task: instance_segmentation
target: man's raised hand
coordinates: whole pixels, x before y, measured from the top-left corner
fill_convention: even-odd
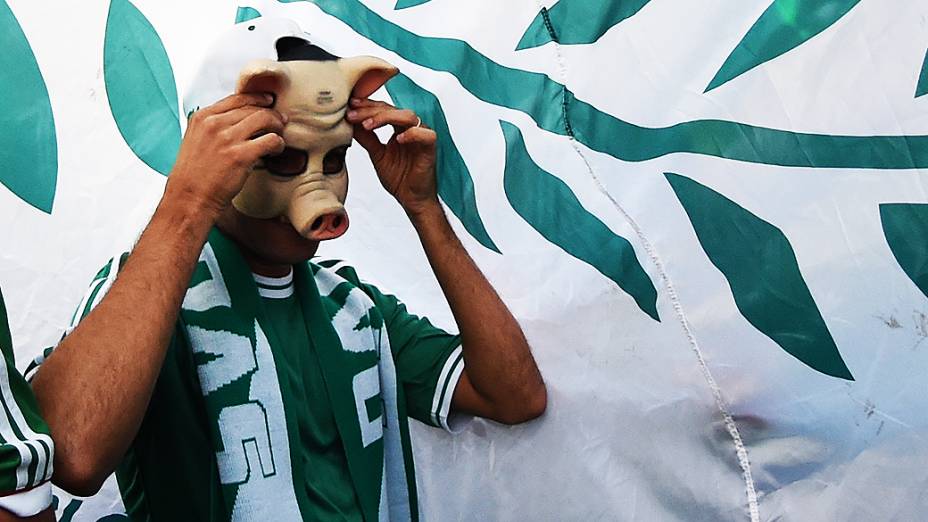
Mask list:
[[[287,120],[285,116],[271,108],[274,102],[273,95],[261,93],[232,95],[193,114],[189,121],[175,165],[169,177],[166,192],[174,192],[217,216],[229,205],[233,197],[241,190],[250,168],[263,156],[277,154],[283,151],[285,146],[282,134]]]
[[[461,334],[465,368],[452,398],[452,409],[510,424],[524,422],[542,415],[547,405],[547,391],[521,327],[464,248],[449,224],[437,199],[435,169],[437,133],[423,126],[415,112],[398,109],[384,102],[353,99],[346,119],[354,125],[354,137],[369,153],[382,184],[401,204],[413,223],[430,264],[449,304]],[[388,125],[395,131],[385,145],[372,131]]]
[[[59,345],[35,376],[32,385],[41,409],[55,438],[54,483],[79,496],[93,496],[121,461],[135,439],[146,412],[175,328],[175,322],[202,248],[220,213],[229,208],[231,200],[240,190],[252,165],[265,155],[282,152],[285,118],[269,107],[274,103],[268,94],[233,95],[192,115],[162,200],[105,297]]]
[[[352,99],[350,103],[351,109],[347,115],[347,121],[354,125],[354,137],[368,152],[382,184],[398,201],[407,213],[413,215],[438,205],[435,173],[437,133],[422,125],[418,116],[411,110],[398,109],[384,102],[362,99]],[[388,125],[392,126],[395,131],[386,144],[381,143],[374,130]]]

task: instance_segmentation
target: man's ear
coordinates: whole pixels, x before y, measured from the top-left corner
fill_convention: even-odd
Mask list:
[[[257,60],[247,64],[240,74],[236,89],[236,93],[270,93],[277,97],[290,86],[291,80],[289,69],[285,64],[271,60]]]
[[[348,79],[349,85],[353,85],[352,96],[359,98],[366,98],[375,92],[391,78],[400,72],[398,68],[381,59],[367,56],[338,59],[338,64]]]

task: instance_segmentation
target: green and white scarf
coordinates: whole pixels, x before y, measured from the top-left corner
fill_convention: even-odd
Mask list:
[[[274,353],[281,345],[268,320],[250,270],[234,244],[214,229],[202,251],[181,310],[181,319],[193,352],[216,458],[223,497],[231,520],[301,520],[294,484],[286,407],[289,398],[282,396]],[[398,389],[395,365],[382,315],[368,296],[330,270],[306,263],[294,267],[294,284],[311,340],[316,348],[353,483],[366,520],[407,520],[419,518],[402,388]]]

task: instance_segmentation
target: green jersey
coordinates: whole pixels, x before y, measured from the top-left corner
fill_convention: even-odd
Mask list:
[[[300,303],[294,292],[292,270],[289,275],[281,278],[270,278],[254,274],[259,294],[273,328],[288,348],[279,355],[287,360],[285,365],[290,368],[302,368],[303,374],[297,379],[292,379],[281,385],[291,389],[288,394],[314,398],[299,405],[304,414],[300,416],[298,446],[290,450],[303,453],[303,459],[314,463],[305,477],[306,502],[311,505],[315,519],[350,520],[362,520],[359,502],[353,488],[347,462],[331,406],[331,402],[324,399],[328,396],[318,354],[313,345],[306,328]]]
[[[428,320],[409,313],[399,300],[360,280],[352,267],[334,261],[295,265],[293,275],[280,279],[252,275],[233,244],[214,230],[196,268],[167,355],[138,435],[116,474],[127,511],[137,520],[376,520],[419,519],[407,417],[447,430],[451,398],[464,367],[459,338],[434,327]],[[101,298],[120,263],[111,262],[91,286],[79,315],[85,315]]]
[[[0,294],[0,348],[4,360],[0,367],[0,446],[0,506],[22,516],[34,515],[51,505],[51,491],[52,459],[54,448],[47,426],[40,416],[35,399],[28,384],[16,368],[6,309],[3,299]]]

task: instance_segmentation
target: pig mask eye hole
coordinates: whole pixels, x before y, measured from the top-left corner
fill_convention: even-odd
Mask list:
[[[334,175],[339,173],[345,168],[345,159],[348,147],[347,146],[343,146],[330,150],[323,159],[323,173],[327,175]]]
[[[303,150],[287,147],[281,154],[273,156],[268,156],[263,158],[264,168],[274,175],[286,177],[292,177],[303,173],[306,169],[308,162],[308,153]]]

